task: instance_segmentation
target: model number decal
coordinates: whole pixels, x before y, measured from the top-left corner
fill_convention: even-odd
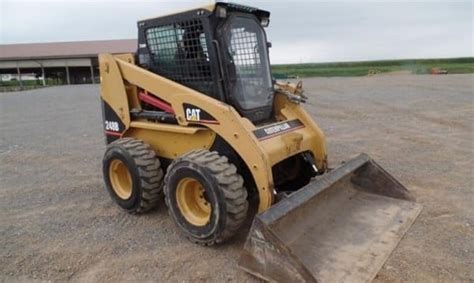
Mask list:
[[[267,135],[275,134],[276,133],[286,130],[290,128],[290,125],[287,123],[283,123],[285,124],[281,124],[267,128],[265,128],[263,129]]]
[[[299,129],[304,127],[304,125],[300,120],[296,119],[294,120],[286,121],[282,122],[258,129],[253,131],[254,135],[260,140],[263,140],[276,136],[295,130]]]
[[[105,121],[105,130],[109,131],[113,131],[118,132],[119,130],[119,123],[115,121]]]

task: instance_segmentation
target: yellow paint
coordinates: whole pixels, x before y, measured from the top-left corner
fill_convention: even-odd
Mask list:
[[[148,71],[133,64],[125,54],[115,58],[110,55],[100,55],[101,66],[107,62],[109,68],[108,72],[101,67],[101,73],[105,87],[101,93],[114,110],[124,106],[128,110],[128,104],[124,87],[125,84],[143,89],[169,103],[175,112],[179,125],[173,125],[140,121],[126,122],[128,129],[124,135],[140,139],[151,145],[158,155],[166,158],[173,159],[191,150],[200,148],[209,149],[218,134],[238,153],[249,169],[256,184],[259,195],[259,213],[267,209],[273,204],[273,185],[272,166],[289,157],[304,151],[311,151],[315,157],[316,165],[320,171],[325,171],[326,157],[325,137],[321,130],[300,104],[291,103],[284,95],[276,93],[274,107],[275,117],[281,121],[298,119],[304,124],[302,128],[261,141],[256,138],[252,131],[257,129],[248,119],[241,117],[233,107],[180,84]],[[183,108],[183,103],[188,103],[206,111],[217,120],[220,124],[202,124],[207,128],[201,128],[189,125]],[[300,95],[300,89],[294,85],[287,84],[275,86]],[[137,95],[132,90],[129,95]]]
[[[121,119],[126,128],[128,128],[130,124],[129,104],[128,103],[127,94],[123,80],[121,78],[121,74],[115,59],[112,55],[108,54],[99,54],[99,66],[101,77],[101,98],[110,105],[110,106],[114,111]]]
[[[109,166],[109,176],[112,188],[117,195],[122,199],[127,200],[132,194],[132,181],[131,174],[126,166],[122,161],[118,159],[113,159]]]
[[[177,186],[176,193],[176,197],[178,208],[186,220],[193,225],[198,226],[205,226],[209,222],[211,215],[211,205],[205,197],[205,191],[203,187],[199,181],[193,178],[187,177],[180,180]]]
[[[205,129],[194,132],[196,133],[183,132],[161,131],[163,130],[130,127],[128,131],[124,135],[124,137],[134,137],[143,141],[152,147],[158,156],[170,159],[174,159],[177,157],[194,149],[209,149],[214,141],[215,137],[215,133]]]

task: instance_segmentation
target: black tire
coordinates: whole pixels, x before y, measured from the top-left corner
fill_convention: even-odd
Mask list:
[[[143,213],[155,207],[161,195],[162,187],[163,172],[161,168],[159,159],[149,145],[140,140],[132,138],[122,138],[108,145],[103,160],[103,174],[106,187],[113,200],[121,207],[131,213]],[[131,184],[130,189],[129,196],[119,195],[119,191],[113,187],[113,181],[110,176],[111,164],[116,164],[122,163],[122,168],[126,168],[130,174],[128,179]]]
[[[247,192],[244,186],[243,178],[237,173],[237,169],[233,164],[229,163],[227,158],[218,154],[217,152],[211,152],[207,150],[194,150],[174,160],[168,168],[164,183],[164,187],[165,201],[171,216],[177,225],[192,242],[204,245],[210,245],[223,242],[233,236],[241,226],[245,220],[248,209]],[[199,225],[195,225],[189,221],[183,214],[179,206],[177,199],[178,184],[185,179],[192,179],[200,183],[200,189],[204,191],[206,201],[210,204],[209,218],[205,224]]]

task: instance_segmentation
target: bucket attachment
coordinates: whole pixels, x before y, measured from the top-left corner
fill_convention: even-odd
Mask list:
[[[246,271],[267,281],[290,282],[300,281],[309,282],[367,282],[372,280],[403,236],[407,231],[421,211],[422,207],[414,201],[408,190],[364,153],[353,159],[277,203],[266,211],[256,216],[239,262],[239,266]]]

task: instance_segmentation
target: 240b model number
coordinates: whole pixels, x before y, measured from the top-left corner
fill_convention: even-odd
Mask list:
[[[119,123],[114,121],[105,121],[105,130],[110,131],[114,131],[118,132],[119,130]]]

